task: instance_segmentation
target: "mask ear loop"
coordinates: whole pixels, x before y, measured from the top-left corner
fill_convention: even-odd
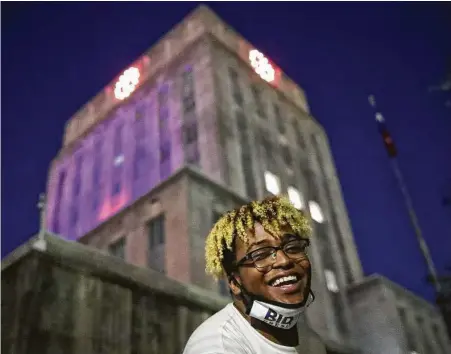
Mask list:
[[[229,281],[234,283],[240,290],[241,292],[239,295],[243,302],[245,306],[246,311],[246,315],[249,315],[251,311],[252,307],[253,301],[250,294],[248,292],[238,281],[234,275],[232,274],[233,275],[229,276]]]

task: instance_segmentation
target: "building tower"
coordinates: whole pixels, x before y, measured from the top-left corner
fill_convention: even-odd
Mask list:
[[[344,288],[349,284],[362,278],[362,271],[326,134],[310,112],[303,90],[287,77],[275,64],[232,29],[205,6],[200,6],[125,70],[69,120],[66,126],[62,148],[50,165],[47,193],[48,202],[46,223],[50,231],[112,253],[136,265],[152,267],[179,281],[191,283],[226,294],[225,283],[216,284],[204,274],[204,240],[213,223],[220,214],[250,199],[261,198],[270,194],[287,193],[295,206],[305,210],[311,217],[314,227],[312,250],[314,281],[318,305],[308,311],[312,326],[325,338],[343,346],[349,345],[350,317]]]

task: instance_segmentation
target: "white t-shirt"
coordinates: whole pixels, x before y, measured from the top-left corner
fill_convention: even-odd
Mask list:
[[[295,347],[290,347],[277,344],[267,339],[251,326],[249,323],[234,306],[232,302],[202,323],[192,334],[185,348],[183,354],[280,354],[294,354],[298,353]]]

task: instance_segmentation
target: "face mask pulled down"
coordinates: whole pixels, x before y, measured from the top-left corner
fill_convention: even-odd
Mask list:
[[[252,305],[248,311],[248,315],[274,327],[282,329],[292,329],[297,323],[300,316],[308,306],[312,303],[314,298],[311,292],[309,293],[307,301],[299,304],[287,304],[277,303],[263,299],[252,299]]]

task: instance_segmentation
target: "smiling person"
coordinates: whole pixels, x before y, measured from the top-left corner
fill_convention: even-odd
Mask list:
[[[310,288],[311,280],[311,266],[307,253],[309,244],[310,228],[308,219],[284,197],[272,197],[259,201],[255,201],[223,215],[214,226],[206,240],[206,271],[217,278],[227,277],[233,301],[198,327],[191,336],[184,350],[184,354],[223,354],[227,353],[240,354],[304,353],[303,346],[299,341],[297,323],[303,311],[315,299]]]

